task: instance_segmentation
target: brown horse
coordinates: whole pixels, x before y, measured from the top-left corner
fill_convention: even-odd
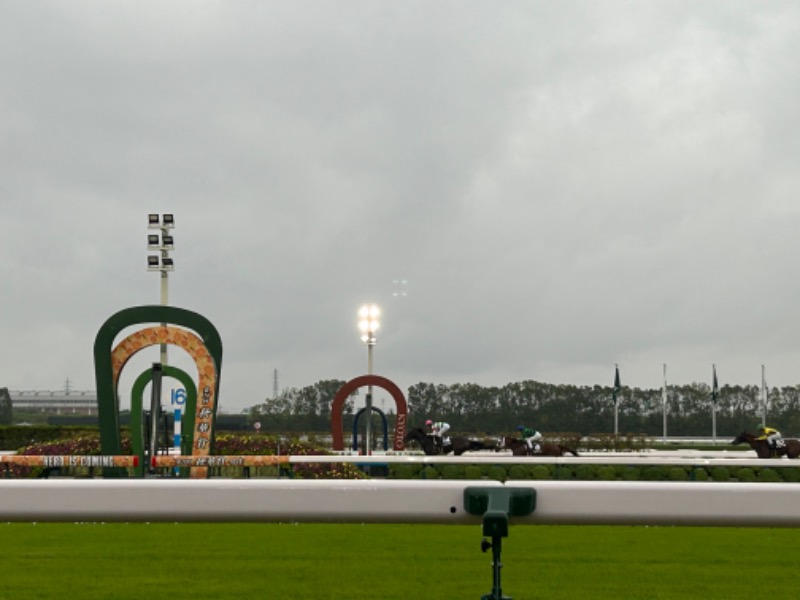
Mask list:
[[[525,441],[511,436],[505,436],[500,438],[496,450],[511,449],[513,456],[563,456],[570,454],[574,456],[579,456],[578,452],[571,448],[563,445],[547,443],[535,442],[533,450],[529,449]]]
[[[755,435],[745,432],[743,432],[730,443],[736,445],[746,443],[755,451],[758,457],[764,459],[786,457],[792,459],[800,456],[800,440],[794,439],[784,439],[785,446],[777,448],[771,448],[766,439],[760,439]]]
[[[435,444],[433,436],[427,433],[420,427],[417,427],[409,430],[404,438],[404,442],[414,441],[418,442],[426,455],[431,455],[448,454],[452,451],[454,455],[459,456],[465,452],[469,451],[486,450],[491,448],[481,441],[471,439],[464,436],[451,436],[448,443],[441,447]]]

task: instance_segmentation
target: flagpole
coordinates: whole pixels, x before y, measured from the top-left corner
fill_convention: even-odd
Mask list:
[[[666,375],[667,367],[666,363],[663,363],[663,377],[664,379],[662,391],[662,400],[663,422],[663,442],[666,443],[667,433],[667,382]]]
[[[618,366],[615,362],[615,375],[613,392],[614,412],[614,424],[615,446],[617,441],[619,432],[618,427],[618,394],[621,388],[619,374]]]
[[[762,404],[762,426],[767,427],[767,396],[765,374],[765,366],[762,364],[761,368],[762,372],[761,394]]]
[[[716,407],[718,399],[718,384],[715,364],[712,364],[712,435],[713,443],[715,446],[717,442],[716,421]]]

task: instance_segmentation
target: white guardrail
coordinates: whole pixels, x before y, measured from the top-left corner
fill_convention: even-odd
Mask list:
[[[701,467],[720,466],[779,467],[800,467],[800,460],[780,459],[758,459],[754,452],[736,452],[694,453],[665,451],[648,453],[588,453],[577,456],[547,457],[543,456],[527,457],[513,456],[509,453],[474,452],[456,457],[452,456],[433,456],[402,454],[371,455],[367,456],[347,455],[288,456],[288,464],[319,463],[396,464],[491,464],[504,465],[523,464],[527,465],[538,464],[573,465],[579,464],[644,466],[655,465],[685,465]]]
[[[469,515],[465,509],[465,490],[471,487],[490,488],[524,488],[536,490],[536,506],[531,516],[511,518],[511,524],[685,525],[714,526],[800,527],[800,483],[771,483],[568,481],[513,481],[505,483],[485,480],[310,480],[281,479],[9,479],[0,481],[0,521],[115,522],[156,521],[383,523],[432,523],[451,524],[480,523],[480,517]]]

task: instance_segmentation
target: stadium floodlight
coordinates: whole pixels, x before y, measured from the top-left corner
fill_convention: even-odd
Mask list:
[[[362,334],[361,341],[371,346],[377,342],[375,335],[380,326],[380,308],[376,305],[363,305],[359,310],[359,328]]]
[[[151,213],[148,216],[148,229],[155,229],[160,230],[160,234],[152,233],[148,234],[148,251],[153,251],[159,253],[154,255],[148,255],[148,271],[156,271],[161,273],[161,306],[168,306],[168,272],[174,271],[174,261],[169,255],[170,251],[174,250],[174,238],[171,232],[175,225],[174,215],[170,213],[163,214]],[[161,344],[161,364],[166,366],[167,362],[166,344]]]

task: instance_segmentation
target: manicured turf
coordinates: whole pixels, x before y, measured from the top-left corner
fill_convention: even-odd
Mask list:
[[[10,524],[0,524],[0,599],[16,600],[61,598],[88,599],[300,599],[477,600],[492,590],[491,552],[480,553],[481,526],[264,524]],[[512,525],[509,537],[503,540],[502,592],[516,600],[725,599],[768,593],[770,599],[796,596],[799,555],[797,530],[763,529],[641,527],[537,527]]]

